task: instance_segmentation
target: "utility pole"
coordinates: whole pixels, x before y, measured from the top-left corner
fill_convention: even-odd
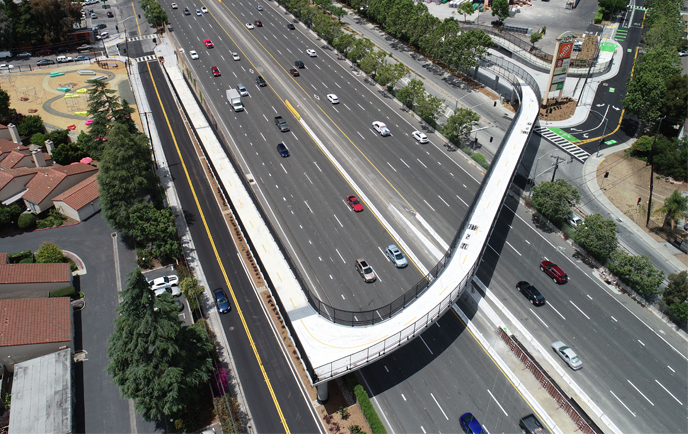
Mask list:
[[[558,169],[559,161],[560,157],[558,156],[556,156],[556,161],[554,167],[554,169],[552,177],[551,182],[554,182],[557,169]],[[563,162],[563,159],[562,160]]]
[[[653,150],[656,140],[661,128],[661,124],[663,120],[667,116],[663,116],[659,118],[659,125],[656,133],[653,139],[652,146],[651,144],[649,155],[649,159],[651,171],[650,178],[650,191],[649,195],[647,215],[646,222],[646,228],[649,227],[649,223],[651,214],[652,197],[653,193],[654,177],[653,154]]]

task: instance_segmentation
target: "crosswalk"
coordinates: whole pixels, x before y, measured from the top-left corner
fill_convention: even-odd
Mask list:
[[[560,135],[556,134],[547,128],[537,125],[533,128],[535,132],[550,142],[554,144],[581,162],[585,162],[589,158],[590,154],[572,142],[563,138]]]
[[[148,39],[151,39],[157,36],[156,34],[151,34],[147,35],[138,36],[127,38],[128,41],[131,42]]]
[[[136,63],[142,62],[153,61],[157,59],[157,56],[155,55],[146,55],[148,56],[144,56],[137,58],[130,58],[131,62]]]

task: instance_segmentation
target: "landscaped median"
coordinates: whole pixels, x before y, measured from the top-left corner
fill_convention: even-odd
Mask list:
[[[376,411],[367,393],[359,381],[355,373],[350,373],[345,376],[346,383],[354,392],[358,402],[373,434],[386,434],[387,432]]]

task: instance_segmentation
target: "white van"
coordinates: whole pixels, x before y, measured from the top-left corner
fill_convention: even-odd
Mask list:
[[[56,59],[57,63],[65,63],[72,62],[74,58],[66,56],[62,55],[64,56],[58,56]]]
[[[97,38],[99,40],[107,39],[109,37],[109,33],[107,32],[103,32],[95,38]]]

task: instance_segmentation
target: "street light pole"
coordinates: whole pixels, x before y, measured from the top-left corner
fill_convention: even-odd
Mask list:
[[[649,227],[649,224],[651,213],[652,198],[654,181],[653,151],[653,148],[660,131],[662,122],[666,116],[659,117],[659,124],[650,149],[649,156],[651,172],[650,183],[650,191],[649,195],[647,215],[646,222],[646,228]]]
[[[540,159],[551,153],[559,150],[560,149],[555,149],[553,150],[548,152],[543,155],[536,160],[536,164],[533,173],[535,174],[533,178],[533,188],[535,184],[535,179],[538,175],[537,174],[537,167]],[[532,187],[531,187],[528,198],[530,199],[532,195]]]

